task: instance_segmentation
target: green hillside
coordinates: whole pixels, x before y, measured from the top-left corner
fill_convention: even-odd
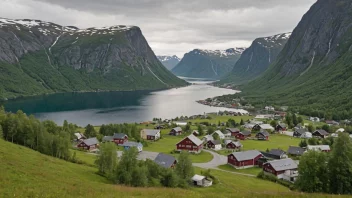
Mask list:
[[[105,178],[96,174],[97,168],[75,164],[44,155],[24,147],[4,141],[0,139],[0,197],[154,197],[219,197],[325,197],[317,194],[306,194],[291,192],[286,188],[280,185],[258,179],[214,170],[213,174],[220,179],[220,183],[212,187],[208,188],[175,189],[165,188],[138,188],[128,187],[110,184]],[[201,170],[196,169],[197,173]],[[329,198],[334,196],[325,196]]]

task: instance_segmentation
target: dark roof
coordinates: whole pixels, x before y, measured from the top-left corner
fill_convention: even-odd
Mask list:
[[[175,130],[177,132],[182,131],[182,128],[180,127],[176,127],[172,129]]]
[[[90,146],[98,144],[100,142],[96,139],[98,138],[93,137],[95,138],[91,138],[83,140],[84,143],[88,146]]]
[[[159,132],[160,134],[160,130],[158,129],[144,129],[145,134],[148,136],[156,136]]]
[[[210,140],[211,143],[215,145],[221,144],[221,141],[219,140]]]
[[[104,136],[102,139],[103,142],[108,142],[113,141],[113,136]]]
[[[286,124],[281,123],[277,125],[280,126],[283,128],[287,127],[286,126]]]
[[[306,150],[300,147],[293,146],[289,146],[289,148],[287,152],[288,154],[295,155],[302,155],[305,151]]]
[[[316,130],[314,133],[318,132],[320,134],[324,136],[326,136],[330,134],[324,130]]]
[[[273,155],[280,156],[286,153],[284,152],[286,151],[284,151],[280,149],[272,149],[268,152]]]
[[[122,139],[126,136],[128,136],[126,134],[122,133],[114,133],[113,138],[114,139]]]
[[[240,152],[235,152],[229,155],[233,155],[238,161],[241,161],[253,159],[259,155],[261,155],[261,153],[259,151],[255,150],[250,150],[246,151]]]
[[[246,135],[250,135],[252,133],[249,131],[243,131],[239,133],[242,133],[240,134]]]
[[[296,129],[295,132],[301,135],[306,132],[308,131],[305,129]]]
[[[273,167],[275,171],[279,171],[288,170],[297,169],[298,167],[297,163],[292,160],[291,158],[287,158],[287,159],[276,160],[267,162],[267,164],[269,164]]]
[[[176,160],[173,156],[161,153],[159,153],[155,159],[154,162],[161,166],[165,168],[169,168],[173,165]]]
[[[270,134],[266,131],[261,131],[257,133],[256,136],[256,137],[260,135],[258,134],[261,134],[266,137],[270,136]]]
[[[226,130],[229,130],[231,132],[236,132],[241,131],[237,128],[226,128]]]

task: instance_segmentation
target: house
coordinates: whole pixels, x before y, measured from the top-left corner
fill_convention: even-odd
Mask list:
[[[77,142],[81,140],[88,139],[81,133],[74,133],[74,134],[76,137],[75,141],[77,141]]]
[[[196,136],[199,136],[200,135],[199,131],[195,130],[193,130],[192,134]]]
[[[259,124],[255,124],[252,128],[253,131],[259,131],[261,128]]]
[[[320,118],[316,117],[310,117],[309,120],[315,122],[320,122]]]
[[[193,184],[196,186],[204,187],[208,187],[212,185],[212,181],[207,179],[205,176],[197,175],[197,174],[193,176],[191,180],[192,180]]]
[[[139,142],[126,142],[120,145],[120,146],[124,147],[125,150],[127,150],[133,147],[134,147],[136,148],[138,152],[142,152],[143,150],[143,145]]]
[[[334,133],[330,135],[331,137],[336,138],[338,137],[338,133]]]
[[[335,132],[337,133],[341,132],[345,132],[345,129],[344,128],[340,128]]]
[[[225,147],[228,149],[239,149],[243,147],[243,146],[239,141],[225,140]]]
[[[237,134],[236,134],[235,138],[236,136],[236,139],[245,140],[246,138],[251,136],[251,132],[249,131],[243,131],[241,132]]]
[[[288,157],[285,152],[286,151],[284,151],[280,149],[272,149],[268,152],[261,152],[266,158],[273,159],[283,159]]]
[[[160,130],[152,129],[145,129],[141,130],[141,138],[147,140],[156,140],[160,139]]]
[[[218,134],[219,138],[221,139],[225,139],[225,135],[219,130],[216,130],[212,135],[213,137],[214,134]]]
[[[329,133],[324,130],[317,130],[311,134],[313,135],[311,136],[318,138],[324,138],[328,137]]]
[[[307,139],[312,138],[312,133],[308,132],[304,132],[301,136],[301,138]]]
[[[97,149],[97,148],[99,145],[99,140],[98,142],[97,138],[94,137],[94,138],[85,139],[80,142],[77,146],[79,148],[86,150],[90,150]]]
[[[104,136],[102,139],[102,141],[103,143],[108,142],[114,142],[113,136]]]
[[[292,182],[296,181],[296,180],[298,176],[298,167],[297,163],[290,158],[286,158],[288,159],[285,159],[270,161],[264,164],[263,166],[263,170],[265,174],[270,174],[274,175],[279,179],[281,179]]]
[[[317,151],[328,152],[332,151],[331,150],[329,145],[308,145],[307,148],[308,151],[312,150]]]
[[[307,132],[307,130],[305,129],[296,129],[293,133],[293,137],[301,137],[303,133]]]
[[[289,148],[287,152],[287,154],[294,156],[299,156],[303,155],[303,154],[305,151],[306,150],[300,147],[293,146],[289,146]]]
[[[269,140],[269,138],[270,134],[266,131],[265,130],[258,132],[255,137],[259,140]]]
[[[339,125],[339,122],[338,122],[331,120],[327,120],[325,121],[327,125],[328,124],[330,126],[335,126]]]
[[[207,148],[210,148],[214,150],[221,150],[222,146],[221,141],[219,140],[209,140],[207,143]]]
[[[273,127],[269,124],[261,124],[260,127],[260,129],[267,130],[269,130],[274,131],[274,127]]]
[[[178,126],[185,126],[189,123],[186,122],[173,122]]]
[[[177,136],[182,134],[182,128],[180,127],[176,127],[172,129],[171,130],[169,133],[169,135],[172,135]]]
[[[128,141],[128,136],[126,134],[122,133],[114,133],[113,137],[113,141],[117,144],[119,145],[123,144]]]
[[[202,139],[203,142],[208,142],[210,140],[214,140],[213,136],[211,135],[205,135]]]
[[[271,106],[266,106],[264,109],[268,111],[275,111],[275,108]]]
[[[275,127],[275,130],[279,132],[282,131],[286,131],[287,129],[287,128],[286,124],[281,123],[279,124]]]
[[[237,134],[241,131],[237,128],[227,128],[226,131],[232,135],[230,136],[236,136],[236,134]]]
[[[252,130],[253,128],[256,124],[252,123],[246,123],[244,126],[245,130],[246,129]]]
[[[178,151],[182,151],[182,150],[191,152],[196,153],[200,153],[203,148],[203,142],[198,138],[192,134],[186,137],[176,144],[176,150]]]
[[[176,166],[177,162],[176,158],[174,156],[166,154],[161,153],[160,152],[154,160],[154,162],[162,167],[167,168],[174,168]]]
[[[228,155],[228,164],[233,166],[236,168],[247,168],[252,167],[256,165],[258,165],[258,159],[264,156],[257,150],[249,150],[247,151],[230,153],[232,154]]]

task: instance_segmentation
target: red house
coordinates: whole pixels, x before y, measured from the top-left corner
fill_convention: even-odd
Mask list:
[[[287,181],[294,182],[298,176],[298,168],[297,163],[295,163],[292,159],[288,158],[286,159],[285,159],[270,161],[266,163],[263,165],[263,169],[264,173],[268,174],[272,174],[276,176],[278,179],[282,179]]]
[[[245,140],[246,138],[251,136],[251,132],[249,131],[242,131],[244,132],[239,132],[238,135],[237,133],[235,137],[237,138],[235,139]]]
[[[176,144],[176,150],[178,151],[182,151],[182,150],[196,153],[200,153],[203,148],[203,142],[198,138],[192,134],[186,137],[182,140]]]
[[[177,136],[182,134],[182,128],[180,127],[176,127],[174,128],[170,131],[169,135],[172,135]]]
[[[239,141],[225,140],[225,147],[228,149],[239,149],[243,147],[243,146]]]
[[[258,132],[255,137],[259,140],[269,140],[269,138],[270,134],[266,131],[265,130]]]
[[[79,148],[86,150],[91,150],[95,149],[99,146],[99,142],[98,142],[97,138],[94,137],[94,138],[85,139],[80,142],[77,146]]]
[[[126,134],[122,133],[114,133],[113,137],[113,141],[117,144],[119,145],[123,144],[128,141],[128,136]]]
[[[231,136],[235,136],[241,131],[237,128],[228,128],[225,130],[229,132],[230,134],[231,132]]]
[[[276,132],[277,131],[278,132],[282,131],[286,131],[287,129],[286,124],[281,123],[279,124],[275,127]]]
[[[248,150],[250,151],[239,152],[235,152],[229,155],[228,156],[228,164],[233,166],[236,168],[247,168],[252,167],[256,165],[258,165],[258,159],[264,156],[258,151],[256,150]]]

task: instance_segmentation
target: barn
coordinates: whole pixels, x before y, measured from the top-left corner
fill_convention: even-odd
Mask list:
[[[246,138],[251,136],[251,132],[249,131],[241,131],[243,132],[238,132],[240,133],[236,134],[235,138],[236,136],[236,139],[245,140]]]
[[[94,138],[85,139],[80,142],[77,146],[79,148],[86,150],[90,150],[97,149],[97,148],[99,145],[99,140],[98,142],[97,138],[94,137]]]
[[[176,127],[172,129],[171,130],[169,134],[170,135],[172,135],[177,136],[182,134],[182,128],[180,127]]]
[[[113,141],[117,144],[119,145],[123,144],[128,141],[128,136],[126,134],[122,133],[114,133],[113,137]]]
[[[192,134],[186,137],[176,144],[176,150],[179,151],[187,151],[195,153],[200,153],[203,148],[203,142],[198,138]]]
[[[228,155],[228,164],[235,167],[236,168],[247,168],[252,167],[256,165],[258,165],[258,159],[264,156],[258,151],[256,150],[249,150],[247,151],[230,153],[232,154]]]

